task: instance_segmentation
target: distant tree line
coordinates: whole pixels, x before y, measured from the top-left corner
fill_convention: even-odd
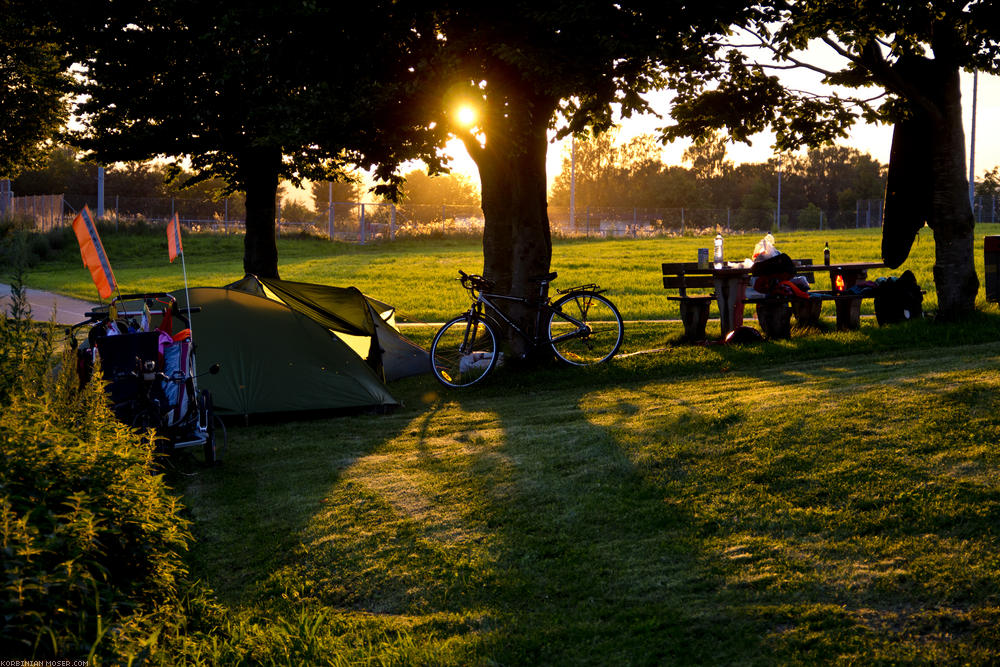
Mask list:
[[[229,219],[240,219],[244,214],[244,196],[240,193],[225,195],[225,184],[218,178],[183,186],[192,174],[163,163],[145,162],[141,163],[122,163],[106,168],[105,176],[106,207],[114,206],[119,216],[141,216],[150,210],[149,201],[169,199],[183,200],[184,216],[208,220],[219,211],[218,201],[228,199]],[[79,161],[72,148],[60,147],[53,150],[33,168],[24,170],[11,182],[15,195],[65,194],[73,207],[97,196],[97,165]],[[479,205],[479,191],[466,177],[450,173],[431,176],[424,170],[415,169],[405,174],[405,182],[400,188],[399,212],[403,219],[421,224],[440,217],[440,205]],[[359,177],[353,180],[309,183],[305,204],[289,196],[289,183],[283,183],[279,193],[282,219],[298,222],[323,222],[329,213],[331,184],[334,203],[346,203],[383,200],[367,192]]]
[[[805,155],[787,155],[760,163],[734,164],[727,159],[724,139],[716,136],[693,144],[683,155],[690,167],[667,165],[661,159],[662,146],[653,135],[643,135],[619,145],[610,132],[575,142],[575,207],[579,210],[588,207],[609,207],[731,209],[735,226],[750,227],[770,226],[769,214],[777,208],[778,171],[781,171],[781,209],[816,216],[855,209],[857,200],[880,199],[885,193],[886,167],[870,156],[852,148],[841,146],[827,146],[811,149]],[[549,205],[566,207],[570,205],[571,158],[567,154],[552,189]]]

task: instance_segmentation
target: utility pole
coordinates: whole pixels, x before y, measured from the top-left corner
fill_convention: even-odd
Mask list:
[[[575,230],[575,136],[571,135],[571,173],[570,196],[570,231]]]
[[[777,162],[778,179],[777,190],[777,200],[776,223],[776,229],[780,232],[781,218],[781,183],[782,179],[781,160],[781,155],[779,152]]]
[[[973,208],[974,213],[975,181],[974,163],[975,151],[975,142],[977,113],[978,71],[974,69],[973,76],[973,84],[972,107],[969,160],[969,192],[970,204]]]

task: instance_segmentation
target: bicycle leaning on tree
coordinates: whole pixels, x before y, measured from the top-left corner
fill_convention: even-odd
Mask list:
[[[530,279],[539,285],[538,297],[526,298],[494,293],[495,283],[479,275],[471,275],[459,270],[461,284],[470,294],[473,304],[468,311],[444,324],[435,336],[431,347],[430,358],[434,374],[443,385],[455,388],[468,387],[481,381],[502,363],[501,339],[502,322],[534,349],[548,346],[559,360],[573,366],[587,366],[601,363],[613,357],[620,348],[625,333],[620,312],[595,283],[556,291],[561,295],[554,302],[548,295],[549,284],[558,276],[555,272]],[[534,334],[527,332],[497,306],[502,302],[521,305],[536,314]]]

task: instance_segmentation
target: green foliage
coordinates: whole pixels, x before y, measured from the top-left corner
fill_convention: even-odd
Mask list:
[[[191,0],[171,0],[154,7],[106,8],[107,16],[92,16],[92,33],[79,53],[88,65],[84,87],[90,98],[80,104],[89,125],[74,138],[105,162],[149,159],[160,155],[188,158],[197,178],[222,177],[230,191],[261,187],[247,168],[266,156],[269,171],[298,184],[303,177],[318,180],[344,175],[349,167],[366,159],[394,164],[396,145],[384,140],[394,132],[387,122],[379,126],[377,103],[394,92],[408,73],[398,64],[407,34],[395,27],[393,13],[379,3],[363,5],[348,18],[336,9],[305,2],[286,3],[281,6],[253,5],[207,7]],[[405,150],[415,150],[401,159],[422,156],[420,147],[410,142]],[[370,141],[375,126],[386,133],[377,141]],[[388,35],[393,47],[381,48]]]
[[[659,144],[649,135],[637,138],[625,145],[616,144],[614,132],[576,142],[576,209],[600,206],[617,207],[745,209],[737,214],[736,229],[770,228],[769,216],[776,206],[778,163],[773,159],[765,163],[732,165],[725,157],[725,139],[716,135],[692,145],[684,155],[691,168],[668,166],[661,161]],[[848,213],[852,224],[857,200],[882,198],[885,188],[885,167],[869,155],[845,146],[826,146],[811,149],[801,156],[783,156],[780,168],[782,175],[782,211],[806,210],[811,204],[824,212],[826,227],[833,220],[844,227]],[[569,206],[571,160],[568,154],[563,159],[562,170],[555,180],[550,198],[550,205]],[[795,226],[817,228],[814,217]]]
[[[71,80],[67,72],[69,62],[55,29],[58,11],[51,3],[39,3],[20,0],[7,0],[0,15],[0,76],[0,123],[0,177],[12,177],[22,170],[36,164],[44,157],[50,143],[61,130],[68,116],[67,95],[71,87]]]
[[[318,220],[317,212],[308,206],[297,201],[288,199],[282,201],[280,212],[280,216],[281,220],[289,222],[313,222]]]
[[[54,370],[51,366],[55,329],[32,324],[21,306],[19,287],[15,292],[15,319],[0,318],[0,568],[4,574],[0,596],[0,613],[4,620],[0,651],[5,657],[118,659],[173,636],[169,631],[185,617],[181,596],[188,587],[182,556],[190,543],[189,521],[182,516],[182,506],[155,469],[151,438],[121,425],[113,416],[100,377],[81,388],[76,373],[76,351],[67,347]]]
[[[667,166],[662,160],[662,148],[652,135],[642,135],[622,144],[617,143],[617,133],[613,131],[578,139],[575,148],[575,202],[578,210],[588,207],[672,207],[695,206],[698,199],[695,174],[684,168]],[[568,206],[570,197],[572,156],[566,153],[563,158],[561,173],[555,179],[549,201],[550,205]]]
[[[975,185],[975,195],[982,197],[996,197],[1000,196],[1000,166],[994,166],[991,170],[987,171],[982,180]]]

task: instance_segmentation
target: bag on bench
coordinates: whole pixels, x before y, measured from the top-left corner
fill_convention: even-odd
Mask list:
[[[751,270],[751,274],[754,278],[753,283],[753,289],[763,294],[769,294],[807,298],[808,281],[806,280],[804,285],[796,285],[793,281],[797,273],[797,269],[791,257],[785,253],[780,253],[767,259],[755,261]]]

